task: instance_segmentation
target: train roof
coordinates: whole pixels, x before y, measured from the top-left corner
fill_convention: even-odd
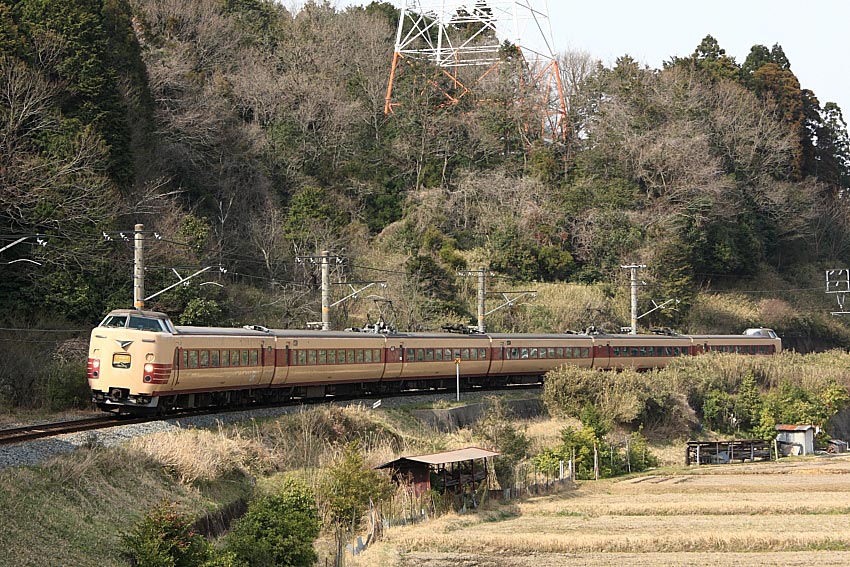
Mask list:
[[[255,325],[235,328],[222,327],[176,326],[175,328],[178,334],[187,335],[214,335],[237,336],[268,336],[298,338],[344,338],[348,339],[367,338],[378,338],[383,339],[383,335],[350,331],[328,331],[306,330],[270,329]]]
[[[155,319],[166,320],[171,319],[167,314],[160,312],[127,308],[129,309],[114,309],[109,312],[107,316],[122,316],[133,315]]]

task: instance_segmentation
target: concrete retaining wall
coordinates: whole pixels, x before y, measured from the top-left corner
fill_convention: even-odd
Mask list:
[[[442,432],[449,432],[471,425],[477,421],[489,406],[489,402],[479,402],[453,408],[412,410],[411,413],[418,419]],[[545,412],[542,401],[538,399],[522,399],[520,400],[507,400],[503,402],[507,408],[509,413],[518,418],[531,418],[539,416]]]

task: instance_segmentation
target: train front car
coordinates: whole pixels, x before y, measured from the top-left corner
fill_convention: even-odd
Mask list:
[[[87,376],[93,400],[99,408],[107,411],[141,413],[156,413],[159,400],[157,394],[158,389],[169,383],[174,365],[174,338],[175,330],[168,316],[158,312],[129,309],[120,309],[110,312],[96,328],[92,329],[87,368]]]

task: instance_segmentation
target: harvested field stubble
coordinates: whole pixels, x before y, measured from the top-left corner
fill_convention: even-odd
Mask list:
[[[563,565],[620,565],[656,567],[675,565],[793,565],[798,566],[845,565],[850,563],[850,504],[846,497],[850,489],[850,457],[837,457],[761,464],[761,468],[750,466],[702,467],[698,475],[682,469],[681,474],[651,475],[616,481],[583,482],[576,491],[515,503],[477,514],[447,516],[422,525],[390,530],[374,551],[376,556],[395,558],[384,565],[424,565],[436,567],[467,564],[465,557],[476,557],[470,565],[508,567]],[[368,566],[371,549],[355,565]]]

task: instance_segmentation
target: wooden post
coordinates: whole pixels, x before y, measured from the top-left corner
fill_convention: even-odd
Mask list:
[[[598,455],[598,451],[596,441],[594,441],[594,472],[595,480],[599,481],[599,472]]]

